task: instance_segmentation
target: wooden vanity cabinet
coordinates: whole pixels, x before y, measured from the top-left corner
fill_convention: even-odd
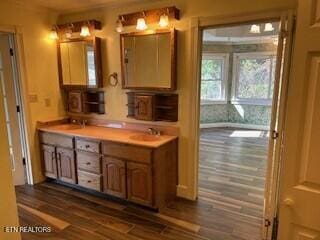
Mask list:
[[[58,178],[62,181],[75,184],[76,182],[75,162],[75,158],[74,151],[73,149],[69,149],[63,148],[58,147],[56,150],[57,156],[57,168]]]
[[[111,157],[104,157],[102,166],[103,172],[103,191],[111,195],[126,199],[127,194],[126,193],[126,162],[120,159],[115,158]]]
[[[101,191],[102,189],[101,161],[100,146],[100,141],[96,140],[81,138],[75,138],[75,144],[77,156],[76,163],[77,161],[78,185],[83,187],[97,191]]]
[[[46,176],[50,178],[56,179],[58,178],[57,169],[57,163],[56,156],[55,147],[47,145],[42,145],[41,147],[41,151],[44,164],[43,169],[45,176]]]
[[[110,173],[116,176],[115,180],[111,181],[119,190],[120,188],[119,181],[121,183],[119,171],[121,165],[122,170],[125,162],[126,172],[126,192],[127,200],[135,203],[156,209],[163,207],[176,196],[177,174],[177,141],[173,140],[157,148],[152,148],[141,146],[122,143],[108,142],[102,142],[102,153],[111,163],[106,162],[104,168],[107,167],[112,166],[112,168],[103,171],[103,177],[105,182],[106,177],[110,177]],[[120,160],[115,163],[115,159],[122,159]],[[117,180],[117,184],[113,182]]]
[[[57,179],[69,183],[75,184],[77,181],[76,174],[75,159],[75,155],[73,147],[73,138],[57,134],[48,133],[44,132],[40,132],[40,138],[42,154],[43,166],[45,176],[50,178]]]
[[[166,204],[174,199],[176,195],[177,175],[177,140],[173,140],[162,145],[156,148],[124,143],[120,143],[111,141],[102,141],[97,139],[73,137],[45,132],[40,132],[41,149],[43,158],[44,168],[44,174],[48,177],[69,183],[78,185],[85,188],[101,192],[145,206],[156,209],[166,206]],[[69,146],[73,146],[72,148],[60,146],[62,144]]]
[[[153,194],[153,189],[152,184],[153,186],[152,173],[152,167],[149,165],[131,162],[127,162],[127,173],[128,195],[128,200],[137,203],[148,206],[153,206],[153,202],[152,198]]]

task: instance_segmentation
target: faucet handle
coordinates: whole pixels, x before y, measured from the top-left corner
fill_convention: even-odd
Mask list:
[[[148,128],[147,130],[149,134],[154,135],[161,135],[161,131],[154,128]]]

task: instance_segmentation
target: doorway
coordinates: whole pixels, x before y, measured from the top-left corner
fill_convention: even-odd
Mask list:
[[[17,54],[15,46],[15,41],[14,34],[10,33],[0,32],[0,71],[1,93],[1,97],[3,98],[5,113],[9,150],[13,180],[15,185],[22,185],[28,182],[29,171],[26,167],[26,162],[28,158],[28,149],[25,131],[25,124],[19,79],[19,71],[17,61]]]
[[[276,112],[279,105],[280,79],[282,66],[283,41],[278,47],[280,36],[280,21],[273,20],[207,28],[202,31],[200,92],[199,135],[198,199],[211,204],[216,214],[221,220],[221,230],[232,239],[251,239],[255,240],[266,239],[266,228],[269,223],[265,225],[266,215],[265,210],[267,206],[266,199],[270,193],[269,189],[270,183],[270,161],[273,161],[273,145],[272,138],[276,133],[269,134],[277,122]]]

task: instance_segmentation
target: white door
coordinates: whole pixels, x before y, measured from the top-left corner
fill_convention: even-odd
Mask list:
[[[316,240],[320,239],[320,0],[298,0],[298,10],[297,25],[291,76],[289,84],[287,114],[285,130],[284,146],[280,193],[279,231],[278,240]]]
[[[0,33],[0,78],[1,88],[4,105],[6,121],[7,129],[8,133],[9,151],[11,160],[14,182],[15,185],[20,185],[25,184],[25,177],[23,161],[21,142],[19,122],[17,110],[17,103],[16,88],[13,77],[14,75],[12,63],[12,59],[10,53],[10,42],[9,35],[7,34]]]
[[[291,11],[284,13],[281,18],[278,41],[277,58],[275,77],[274,91],[272,109],[272,115],[270,129],[268,160],[267,177],[265,188],[264,224],[263,233],[263,240],[269,240],[273,239],[277,224],[278,210],[279,179],[280,170],[281,156],[283,145],[284,126],[286,113],[286,106],[288,82],[289,77],[292,47],[293,29],[294,25],[293,20],[293,13]]]

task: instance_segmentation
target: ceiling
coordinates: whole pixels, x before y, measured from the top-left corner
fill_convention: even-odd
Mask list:
[[[115,5],[132,3],[145,1],[147,0],[22,0],[32,4],[44,7],[57,11],[61,12],[72,11],[81,10],[91,8],[95,8],[101,6]]]
[[[251,25],[243,25],[231,27],[216,28],[212,29],[208,29],[204,30],[203,37],[204,42],[209,42],[234,43],[257,43],[270,42],[278,38],[279,25],[278,21],[272,23],[274,30],[269,32],[264,32],[264,24],[259,24],[261,31],[260,33],[250,33]]]

